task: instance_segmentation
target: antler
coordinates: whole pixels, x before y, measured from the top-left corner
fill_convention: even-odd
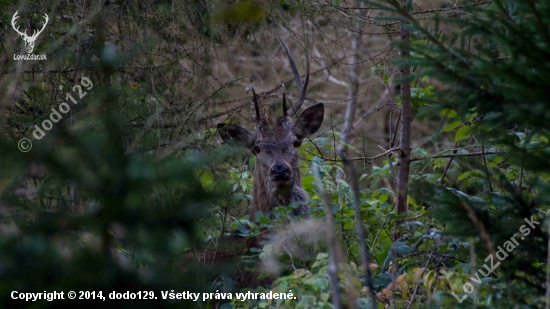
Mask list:
[[[19,19],[18,12],[19,11],[16,11],[12,18],[12,19],[11,23],[13,28],[16,32],[22,36],[27,37],[29,36],[26,33],[26,29],[25,32],[23,33],[18,30],[19,29],[19,25],[16,29],[15,24],[15,22],[18,17]]]
[[[291,108],[292,112],[292,115],[296,113],[296,111],[300,108],[304,101],[307,88],[309,82],[309,78],[310,66],[309,59],[310,58],[306,57],[306,71],[307,69],[306,78],[304,84],[302,84],[295,62],[287,46],[279,36],[279,39],[284,48],[286,53],[289,60],[290,65],[298,87],[300,91],[299,97]]]
[[[22,36],[23,36],[28,39],[35,39],[45,28],[49,20],[49,18],[47,14],[45,12],[45,21],[43,24],[42,29],[38,31],[36,30],[34,30],[32,35],[30,36],[26,35],[26,29],[25,32],[20,32],[19,29],[19,25],[16,29],[15,24],[15,22],[18,17],[19,19],[18,12],[19,11],[16,11],[12,18],[12,19],[11,23],[14,30]]]
[[[249,87],[247,91],[250,90],[252,91],[254,104],[256,116],[255,122],[258,123],[259,123],[261,118],[257,94],[255,92],[254,87],[250,86]]]
[[[284,92],[283,92],[282,96],[283,100],[282,104],[283,108],[283,114],[285,117],[288,116],[287,108],[286,103],[286,96]]]
[[[44,30],[49,20],[49,18],[47,14],[45,12],[45,22],[44,22],[41,30],[39,31],[36,30],[34,31],[32,36],[30,37],[34,39],[35,38]]]

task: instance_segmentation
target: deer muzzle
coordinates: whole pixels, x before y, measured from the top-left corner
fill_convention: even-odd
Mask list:
[[[290,167],[285,164],[276,164],[271,167],[270,172],[270,177],[272,181],[277,182],[288,182],[291,178],[291,171]]]

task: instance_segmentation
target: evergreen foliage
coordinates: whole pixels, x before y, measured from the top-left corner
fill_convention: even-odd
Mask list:
[[[183,3],[164,1],[103,1],[101,5],[84,1],[54,3],[29,1],[21,5],[0,1],[3,11],[0,26],[8,34],[0,36],[0,128],[0,307],[5,308],[252,308],[335,308],[329,279],[330,257],[337,260],[340,297],[345,308],[547,308],[548,271],[550,187],[550,100],[550,1],[459,1],[453,6],[444,1],[426,10],[422,1],[234,1],[196,0]],[[277,36],[287,41],[299,39],[293,51],[300,67],[308,56],[312,67],[306,106],[320,101],[327,102],[326,120],[318,135],[304,141],[299,150],[302,184],[310,199],[308,216],[292,216],[300,202],[279,206],[271,213],[257,213],[254,221],[247,215],[252,193],[254,157],[245,151],[221,145],[215,127],[218,122],[251,124],[250,102],[243,89],[253,83],[262,99],[262,112],[280,114],[278,93],[296,94],[292,77],[270,53],[281,53]],[[410,83],[413,116],[407,213],[396,213],[397,188],[395,171],[402,161],[396,118],[407,98],[395,91],[402,83]],[[23,42],[9,24],[19,8],[21,28],[40,25],[43,11],[50,15],[49,25],[34,49],[36,54],[48,54],[48,61],[17,61],[12,54],[24,53]],[[379,131],[391,133],[379,139],[355,124],[352,142],[342,141],[343,106],[355,98],[357,111],[366,112],[360,121],[374,121],[382,108],[391,109]],[[297,299],[212,299],[208,300],[166,299],[163,293],[244,293],[290,292]],[[12,299],[12,292],[92,291],[95,299],[26,302]],[[375,56],[369,41],[360,43],[352,64],[347,64],[347,33],[387,39],[388,49]],[[72,108],[39,139],[32,134],[66,101]],[[362,65],[358,79],[377,81],[353,93],[353,80],[341,77],[350,65]],[[333,215],[340,248],[328,248],[324,217]],[[353,190],[350,170],[340,161],[339,149],[345,148],[359,177],[359,193]],[[357,235],[353,195],[357,195],[367,237],[363,240]],[[332,89],[328,94],[326,81],[351,87],[347,101]],[[367,276],[359,252],[362,241],[366,242],[372,277]],[[111,293],[141,292],[141,300],[108,299]],[[32,140],[32,150],[22,153],[17,142],[24,137]],[[410,78],[400,78],[399,69],[412,67]],[[262,241],[247,250],[245,243],[260,236]],[[333,213],[327,214],[323,205],[325,193]],[[400,38],[403,29],[410,30],[410,40]],[[345,52],[337,58],[334,42]],[[370,106],[381,97],[385,105]],[[380,156],[376,144],[385,144]],[[410,57],[401,57],[404,50],[410,50]],[[78,97],[77,84],[85,94]]]

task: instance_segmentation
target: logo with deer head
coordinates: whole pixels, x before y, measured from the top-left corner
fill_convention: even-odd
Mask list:
[[[42,29],[38,30],[34,30],[32,35],[27,35],[27,29],[23,32],[19,31],[19,26],[16,27],[16,19],[19,18],[18,13],[18,11],[16,11],[12,18],[12,19],[11,23],[13,28],[23,39],[25,43],[25,47],[29,55],[33,52],[35,46],[35,42],[38,36],[42,33],[46,26],[49,20],[48,14],[44,14],[45,21],[43,22]]]

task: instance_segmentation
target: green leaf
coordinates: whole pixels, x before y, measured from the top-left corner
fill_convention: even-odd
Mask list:
[[[323,145],[330,140],[328,137],[320,137],[313,139],[313,143],[314,142],[318,145]]]
[[[309,175],[302,177],[302,185],[304,189],[309,190],[314,190],[315,188],[314,182],[315,180],[314,176],[310,175]]]
[[[206,186],[210,185],[213,182],[214,176],[211,172],[207,171],[206,172],[202,174],[200,180],[203,185]]]
[[[455,142],[457,142],[468,138],[471,136],[472,132],[471,126],[464,126],[457,130],[456,134],[455,135]]]
[[[451,109],[447,108],[445,108],[440,112],[441,114],[450,118],[456,118],[458,116],[457,112]]]
[[[486,177],[484,172],[477,170],[471,170],[473,171],[468,171],[463,173],[458,177],[457,181],[461,181],[461,180],[474,178],[479,177],[484,178]]]
[[[462,124],[462,122],[458,120],[459,121],[455,121],[447,125],[443,128],[443,131],[446,132],[451,131],[455,129]]]
[[[239,182],[240,185],[242,190],[244,191],[242,192],[246,192],[247,187],[247,183],[245,179],[241,179]]]

